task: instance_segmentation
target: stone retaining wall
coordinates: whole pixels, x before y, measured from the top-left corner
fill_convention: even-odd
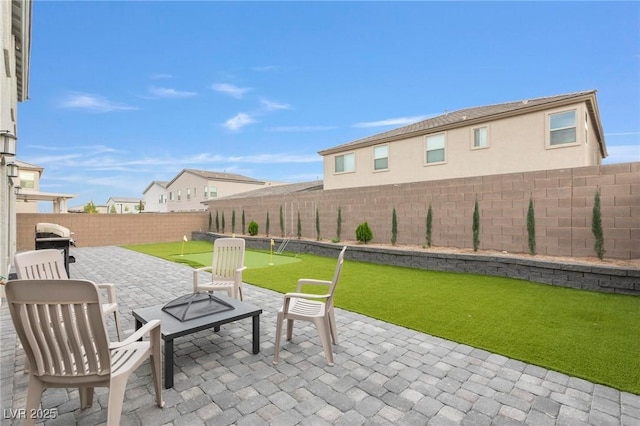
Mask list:
[[[426,251],[410,251],[391,248],[370,247],[359,245],[350,245],[345,255],[346,259],[350,260],[438,271],[462,272],[522,279],[534,282],[594,291],[640,295],[640,269],[608,266],[594,266],[586,264],[553,262],[544,260],[515,258],[477,254],[458,254],[436,253]],[[308,253],[336,258],[343,245],[342,244],[292,239],[287,246],[286,251],[296,253]],[[268,250],[270,246],[270,238],[242,236],[246,241],[247,247]],[[193,240],[213,241],[225,235],[208,232],[194,232],[191,236]],[[277,248],[283,239],[274,239]]]

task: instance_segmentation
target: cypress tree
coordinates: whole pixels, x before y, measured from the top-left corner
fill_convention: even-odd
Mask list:
[[[216,232],[219,233],[220,229],[219,213],[217,209],[216,211],[215,222]]]
[[[603,259],[605,251],[604,246],[604,242],[602,224],[601,209],[600,194],[600,190],[598,189],[595,194],[594,204],[592,214],[592,232],[595,238],[595,243],[594,248],[597,255],[599,259]]]
[[[208,224],[208,231],[210,232],[212,229],[212,216],[211,211],[209,211]]]
[[[316,238],[318,242],[320,239],[320,227],[319,212],[317,207],[316,209],[315,221],[316,225]]]
[[[431,203],[430,202],[426,219],[426,243],[428,247],[432,247],[432,222],[433,216]]]
[[[281,237],[283,237],[285,236],[284,225],[284,219],[283,208],[281,204],[280,206],[280,210],[279,215],[280,225]]]
[[[241,221],[242,229],[242,233],[244,236],[245,232],[245,212],[243,208],[242,213]]]
[[[266,236],[269,237],[270,224],[269,211],[267,211],[266,222],[266,227],[265,225],[266,231]]]
[[[221,226],[222,232],[224,235],[225,231],[225,219],[224,210],[221,215]]]
[[[297,222],[297,238],[300,239],[301,239],[301,225],[300,212],[298,209]]]
[[[479,207],[477,197],[474,204],[473,221],[473,248],[474,252],[477,252],[480,242],[479,238],[480,230],[480,222]]]
[[[338,242],[341,238],[341,228],[342,226],[341,207],[338,208],[337,228],[337,236]]]
[[[394,246],[397,240],[397,224],[398,226],[397,220],[397,216],[395,207],[393,208],[392,217],[392,233],[391,242]]]
[[[528,239],[529,255],[536,255],[536,244],[535,223],[534,201],[530,197],[528,210],[527,215],[527,225]]]
[[[232,225],[232,234],[235,234],[235,232],[236,218],[235,209],[233,209],[232,212],[231,227]]]

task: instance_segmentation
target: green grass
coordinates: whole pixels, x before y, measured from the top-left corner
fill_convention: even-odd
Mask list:
[[[538,284],[515,279],[460,273],[438,272],[372,264],[346,260],[336,295],[335,306],[385,321],[496,353],[640,395],[640,297],[599,293]],[[242,274],[245,282],[280,292],[294,291],[298,277],[331,279],[336,259],[303,254],[300,262],[260,269],[248,269]],[[165,258],[180,252],[179,243],[127,247]],[[206,251],[211,252],[211,244],[207,242],[188,242],[183,250]]]

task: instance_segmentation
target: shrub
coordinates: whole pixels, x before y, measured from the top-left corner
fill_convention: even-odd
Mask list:
[[[301,239],[301,225],[300,212],[298,209],[297,222],[297,238],[300,239]]]
[[[231,224],[232,228],[232,234],[235,234],[235,232],[236,218],[235,209],[233,209],[232,212]]]
[[[208,231],[211,231],[212,229],[212,215],[210,211],[209,210],[208,221]]]
[[[270,226],[270,222],[269,213],[267,210],[266,221],[266,227],[265,225],[266,232],[266,236],[269,237]]]
[[[221,215],[221,228],[223,235],[225,232],[225,219],[224,210]]]
[[[338,208],[337,226],[337,230],[336,237],[337,241],[334,242],[339,242],[341,238],[342,219],[341,214],[341,207]]]
[[[217,209],[216,211],[215,222],[216,232],[219,233],[220,231],[220,226],[219,213]]]
[[[432,245],[432,220],[433,218],[432,207],[430,203],[429,206],[426,219],[426,241],[427,247],[431,247]]]
[[[599,259],[603,259],[605,251],[604,246],[604,242],[602,224],[601,209],[600,194],[600,190],[598,189],[595,194],[594,203],[592,214],[592,231],[594,235],[595,239],[595,243],[594,248],[597,255]]]
[[[473,221],[473,249],[475,253],[478,249],[480,240],[479,241],[480,225],[479,207],[477,197],[474,204]]]
[[[358,226],[356,230],[356,237],[357,241],[362,242],[365,244],[369,241],[372,240],[373,236],[372,232],[367,222],[366,221],[358,225]]]
[[[284,219],[283,208],[281,204],[280,206],[280,210],[279,215],[280,225],[281,237],[283,237],[285,236],[284,225]]]
[[[245,213],[243,208],[242,213],[241,221],[242,229],[242,234],[245,234]]]
[[[315,220],[316,230],[316,237],[317,241],[320,241],[320,227],[319,212],[317,207],[316,210]]]
[[[529,255],[536,255],[536,246],[535,223],[534,201],[530,197],[528,210],[527,215],[527,225],[528,241]]]
[[[258,233],[259,228],[257,223],[253,220],[249,223],[248,228],[249,235],[254,236],[256,236]]]
[[[396,210],[397,209],[393,208],[392,217],[392,233],[391,242],[394,246],[397,240],[397,227],[398,223],[397,222],[397,217]]]

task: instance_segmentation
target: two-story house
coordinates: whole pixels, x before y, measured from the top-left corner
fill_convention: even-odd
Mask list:
[[[207,209],[205,202],[220,197],[224,197],[265,187],[283,185],[279,182],[263,181],[237,174],[189,169],[184,169],[167,185],[168,201],[168,211],[202,211]]]
[[[72,194],[40,192],[40,179],[44,171],[42,167],[24,162],[17,159],[14,163],[18,166],[18,174],[19,178],[14,181],[14,191],[16,199],[16,213],[39,213],[39,202],[52,202],[52,211],[55,213],[68,213],[68,201],[77,196]]]
[[[447,113],[409,125],[333,147],[319,152],[324,158],[324,190],[498,174],[599,165],[607,153],[595,90],[580,92],[463,109]]]
[[[168,196],[167,189],[168,181],[152,181],[145,189],[143,192],[144,204],[144,212],[168,212]]]

